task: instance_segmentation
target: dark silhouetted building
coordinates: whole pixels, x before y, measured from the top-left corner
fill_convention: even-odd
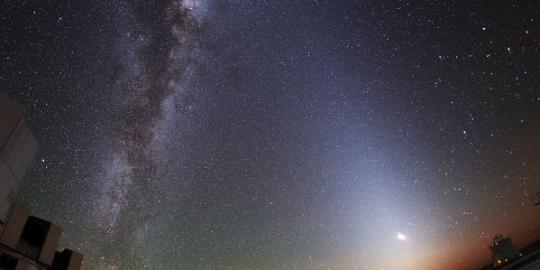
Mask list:
[[[517,248],[513,245],[512,240],[508,237],[504,237],[501,235],[497,235],[493,238],[493,242],[490,246],[490,250],[492,251],[492,260],[494,267],[498,267],[513,261],[519,258],[521,254]]]
[[[512,245],[508,238],[497,235],[494,239],[494,243],[490,245],[493,255],[494,262],[480,270],[540,270],[540,241],[534,243],[520,250],[518,250]]]
[[[540,206],[540,192],[537,193],[532,196],[533,204],[536,206]]]

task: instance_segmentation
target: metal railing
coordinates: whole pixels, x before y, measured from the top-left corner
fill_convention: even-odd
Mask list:
[[[39,256],[40,251],[39,247],[36,246],[27,241],[20,239],[18,243],[17,244],[17,251],[26,256],[37,260]]]

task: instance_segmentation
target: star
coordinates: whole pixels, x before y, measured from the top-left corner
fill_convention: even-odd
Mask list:
[[[402,241],[406,241],[408,238],[406,235],[400,232],[398,232],[396,236],[398,240]]]

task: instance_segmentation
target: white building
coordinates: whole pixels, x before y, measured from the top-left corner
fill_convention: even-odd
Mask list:
[[[0,94],[0,231],[2,231],[9,215],[10,209],[12,209],[15,202],[15,197],[18,192],[26,173],[32,165],[37,154],[39,145],[36,139],[25,125],[25,118],[26,110],[24,106],[13,101],[6,96]]]
[[[27,172],[31,167],[36,157],[39,145],[36,139],[25,125],[25,118],[26,110],[24,106],[15,102],[6,96],[0,93],[0,270],[80,270],[83,258],[82,254],[66,249],[62,252],[57,252],[62,230],[56,225],[48,221],[30,215],[30,210],[16,201],[16,196]]]

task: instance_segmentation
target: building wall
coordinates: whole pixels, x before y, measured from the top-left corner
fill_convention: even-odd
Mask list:
[[[32,259],[27,258],[16,252],[2,248],[0,246],[0,256],[5,257],[9,257],[10,259],[15,261],[15,265],[14,266],[10,264],[11,265],[0,265],[0,269],[17,270],[47,270],[47,266],[38,264],[37,262],[30,260]],[[6,267],[8,268],[3,268]]]
[[[32,165],[38,152],[38,142],[26,126],[24,121],[25,113],[25,107],[17,103],[6,96],[0,95],[0,233],[4,229],[10,210],[14,202],[15,196],[18,192],[21,184],[27,172]]]
[[[40,269],[45,270],[45,267],[40,267],[36,266],[33,262],[28,262],[24,260],[20,260],[17,265],[16,270],[42,270]]]
[[[60,239],[62,231],[61,228],[54,224],[51,224],[50,228],[49,228],[45,242],[41,248],[41,252],[39,256],[39,261],[47,265],[52,265],[53,261]]]
[[[11,135],[16,126],[23,124],[24,120],[25,111],[26,111],[24,106],[14,101],[5,95],[0,94],[0,150],[4,146]]]
[[[7,221],[8,217],[12,206],[15,200],[15,196],[19,189],[19,183],[5,163],[0,161],[0,234]]]
[[[67,270],[80,270],[82,266],[83,259],[83,255],[80,253],[76,252],[72,252],[72,254],[69,261]]]
[[[18,242],[30,213],[29,209],[21,205],[15,205],[9,220],[6,224],[4,231],[0,235],[0,244],[8,247],[12,249],[16,249]]]

